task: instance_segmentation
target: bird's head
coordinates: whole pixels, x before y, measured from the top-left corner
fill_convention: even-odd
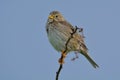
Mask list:
[[[52,11],[49,15],[48,20],[49,22],[58,21],[65,21],[65,20],[61,13],[57,11]]]

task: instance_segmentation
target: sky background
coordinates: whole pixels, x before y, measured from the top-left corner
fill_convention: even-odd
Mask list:
[[[74,26],[82,27],[84,29],[85,41],[87,46],[88,46],[91,57],[95,60],[97,64],[99,64],[100,68],[96,69],[93,68],[85,58],[81,55],[80,54],[78,59],[74,61],[71,61],[72,58],[75,57],[74,53],[68,54],[65,60],[65,63],[62,70],[60,74],[59,80],[120,80],[120,24],[120,1],[118,0],[63,0],[0,0],[0,80],[55,80],[56,72],[57,71],[59,66],[58,62],[59,56],[60,58],[60,53],[55,50],[54,49],[49,42],[47,36],[45,28],[46,23],[47,19],[48,16],[51,11],[56,10],[60,11],[69,22]]]

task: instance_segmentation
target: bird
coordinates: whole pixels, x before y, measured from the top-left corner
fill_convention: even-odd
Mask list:
[[[89,55],[87,46],[85,44],[84,39],[81,34],[78,33],[80,32],[76,32],[69,41],[67,45],[67,51],[65,52],[66,47],[66,43],[69,38],[71,37],[71,33],[75,30],[75,27],[70,24],[63,16],[59,11],[52,11],[51,13],[50,11],[46,24],[46,31],[48,39],[51,44],[54,47],[55,51],[56,49],[59,53],[60,51],[63,57],[63,59],[59,59],[59,63],[62,64],[64,63],[64,59],[68,53],[72,52],[72,51],[80,53],[89,61],[94,68],[100,67],[98,65]]]

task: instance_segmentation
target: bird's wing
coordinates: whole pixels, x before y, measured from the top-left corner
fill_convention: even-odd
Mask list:
[[[59,21],[59,23],[60,23],[69,29],[73,30],[74,28],[69,22],[65,21]]]

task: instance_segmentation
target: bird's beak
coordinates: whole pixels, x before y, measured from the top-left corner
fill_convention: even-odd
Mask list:
[[[50,14],[49,19],[54,19],[54,17],[55,16],[51,15]]]

